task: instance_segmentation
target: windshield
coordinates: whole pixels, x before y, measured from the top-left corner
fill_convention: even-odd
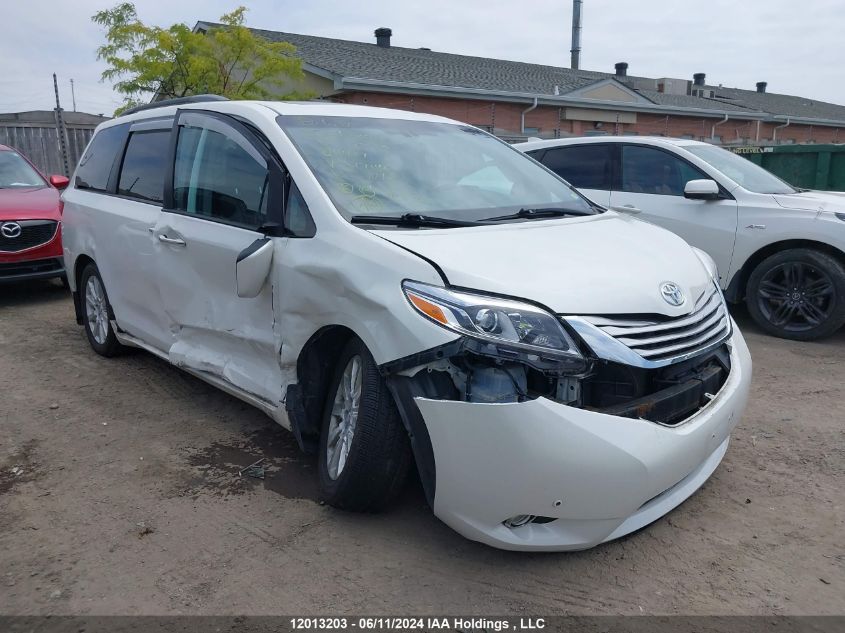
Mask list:
[[[46,184],[34,168],[18,154],[12,151],[0,151],[0,188],[29,187],[42,187]]]
[[[718,147],[707,145],[690,145],[683,148],[705,161],[750,192],[765,194],[788,194],[797,193],[794,188],[761,167],[738,155]]]
[[[557,177],[518,151],[495,138],[472,127],[445,123],[374,118],[307,116],[279,116],[278,121],[343,216],[348,220],[368,215],[398,217],[410,213],[471,222],[518,212],[527,208],[556,208],[572,210],[581,214],[594,212],[592,205]],[[521,215],[512,221],[525,221]]]

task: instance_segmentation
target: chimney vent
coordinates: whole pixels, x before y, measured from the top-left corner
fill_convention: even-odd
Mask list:
[[[756,85],[756,91],[759,93],[765,93],[766,91],[767,86],[767,82],[763,81],[764,82],[757,82]]]
[[[376,37],[376,42],[377,46],[384,48],[390,48],[390,41],[392,34],[391,28],[381,27],[376,29],[374,33]]]
[[[627,76],[628,62],[617,62],[615,65],[615,75],[621,77]]]
[[[693,81],[694,85],[699,86],[704,86],[706,77],[705,73],[695,73],[693,76]]]

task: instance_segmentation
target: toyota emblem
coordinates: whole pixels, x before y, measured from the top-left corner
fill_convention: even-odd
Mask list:
[[[661,284],[660,289],[662,296],[667,303],[673,306],[681,306],[685,301],[685,297],[683,292],[677,284],[673,282],[665,282]]]
[[[4,237],[11,239],[17,238],[21,235],[22,231],[21,225],[16,222],[4,222],[0,227],[0,233]]]

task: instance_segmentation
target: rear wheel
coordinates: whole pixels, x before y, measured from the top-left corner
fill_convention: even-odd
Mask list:
[[[845,269],[839,261],[823,252],[810,249],[789,249],[768,257],[756,267],[749,278],[746,294],[746,302],[750,313],[754,319],[766,332],[782,338],[805,341],[821,338],[833,334],[845,324]]]
[[[95,264],[89,263],[83,270],[80,279],[79,289],[82,294],[81,300],[83,307],[83,323],[88,340],[94,351],[103,356],[110,357],[117,355],[123,352],[125,348],[118,342],[111,323],[113,315],[103,283]]]
[[[319,454],[319,473],[322,492],[327,503],[343,509],[359,511],[373,511],[381,509],[396,495],[406,477],[410,462],[409,440],[392,397],[372,357],[364,344],[358,339],[352,339],[345,347],[340,355],[325,404]]]

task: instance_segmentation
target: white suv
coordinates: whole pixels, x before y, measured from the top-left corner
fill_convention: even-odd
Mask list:
[[[456,121],[414,113],[327,103],[230,102],[196,98],[191,102],[160,104],[100,125],[64,197],[63,238],[77,315],[95,352],[111,357],[127,346],[140,347],[258,407],[294,433],[303,450],[319,452],[319,474],[324,500],[343,509],[374,510],[396,494],[413,459],[435,514],[463,535],[501,548],[546,550],[583,549],[636,530],[663,515],[693,493],[719,464],[748,398],[751,364],[746,344],[727,313],[711,259],[668,231],[596,207],[549,171],[491,135]]]
[[[712,256],[718,265],[721,286],[730,302],[746,301],[750,314],[763,329],[773,335],[798,340],[811,340],[834,334],[845,322],[845,199],[842,195],[796,189],[750,161],[719,147],[697,141],[654,137],[604,137],[531,141],[516,146],[563,177],[593,201],[669,229]]]

